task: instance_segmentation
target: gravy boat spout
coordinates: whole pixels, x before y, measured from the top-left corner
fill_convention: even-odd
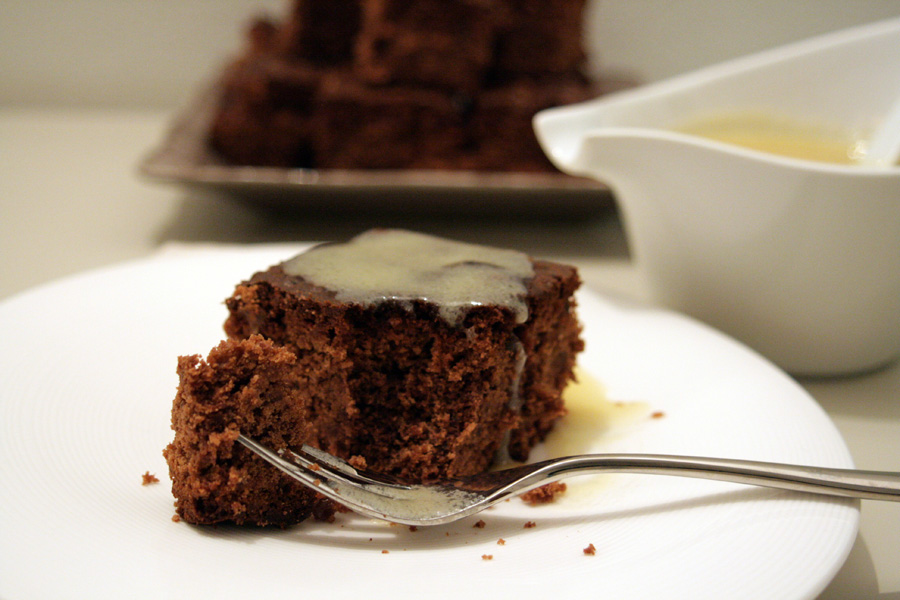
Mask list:
[[[576,105],[543,111],[535,117],[535,130],[547,155],[563,172],[600,179],[611,188],[619,204],[630,247],[656,301],[696,317],[740,339],[795,375],[830,375],[856,373],[882,366],[900,356],[900,167],[836,164],[779,156],[676,131],[679,123],[716,113],[765,112],[804,120],[813,119],[863,131],[871,131],[900,95],[900,18],[828,35],[709,68],[670,80]]]

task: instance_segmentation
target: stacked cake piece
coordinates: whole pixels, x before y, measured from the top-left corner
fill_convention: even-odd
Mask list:
[[[543,108],[585,100],[595,91],[583,74],[582,23],[585,0],[294,0],[290,14],[281,22],[259,19],[249,28],[247,50],[225,71],[220,102],[210,136],[213,147],[229,162],[238,164],[339,169],[452,169],[518,171],[553,170],[536,141],[530,121]]]

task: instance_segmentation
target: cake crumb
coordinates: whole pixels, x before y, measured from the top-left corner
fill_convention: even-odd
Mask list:
[[[380,553],[384,554],[388,554],[390,550],[384,549],[380,551],[382,552]]]
[[[142,485],[146,486],[151,484],[158,483],[159,479],[153,474],[147,471],[142,475]]]
[[[368,467],[366,459],[362,456],[358,455],[353,455],[347,462],[354,468],[358,470],[364,470]]]
[[[176,513],[175,515],[174,513],[171,519],[172,521],[177,523],[181,521],[181,516]]]
[[[313,516],[316,521],[332,524],[337,520],[333,512],[329,514],[317,514],[314,512]]]
[[[409,526],[409,532],[414,532],[418,531],[418,527],[414,525]]]
[[[482,556],[482,560],[484,560],[488,561],[493,559],[493,555],[487,554],[483,554]]]
[[[499,540],[498,538],[497,544],[503,546],[501,545],[505,545],[506,542],[505,539],[501,538]]]
[[[533,521],[528,521],[524,524],[524,528],[527,529],[533,528],[536,527],[536,523]]]
[[[476,528],[483,529],[486,525],[486,523],[482,520],[480,520],[474,524],[473,527]]]
[[[665,413],[662,411],[655,411],[650,415],[652,419],[659,419],[664,417]]]
[[[534,489],[526,493],[521,496],[522,500],[528,504],[533,506],[550,503],[555,500],[557,495],[565,492],[567,488],[566,484],[562,482],[553,482]]]
[[[583,549],[583,553],[586,555],[590,556],[594,556],[596,553],[596,549],[595,547],[591,542],[587,547]]]
[[[320,470],[320,466],[319,465],[315,463],[312,463],[308,465],[309,470],[314,471],[318,471]]]

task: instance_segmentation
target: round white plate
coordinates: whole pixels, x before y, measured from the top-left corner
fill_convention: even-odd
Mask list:
[[[10,600],[37,598],[149,598],[376,597],[575,597],[636,598],[812,598],[826,586],[847,556],[858,530],[859,502],[672,477],[607,475],[593,497],[578,494],[537,509],[515,499],[481,515],[485,528],[472,527],[479,518],[416,531],[344,514],[333,524],[309,522],[288,530],[195,527],[172,521],[173,503],[161,450],[171,438],[169,412],[176,385],[176,355],[206,352],[222,338],[223,300],[250,273],[291,255],[288,249],[265,247],[164,255],[66,279],[0,303],[0,597]],[[665,417],[640,420],[614,435],[600,436],[589,450],[693,454],[851,467],[852,461],[836,429],[816,403],[786,375],[729,338],[676,314],[621,304],[585,291],[579,296],[587,346],[580,366],[604,384],[612,401],[641,402]],[[160,476],[160,484],[141,486],[145,470]],[[592,557],[582,552],[590,543],[597,549]]]

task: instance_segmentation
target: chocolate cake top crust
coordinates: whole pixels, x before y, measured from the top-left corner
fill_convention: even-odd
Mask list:
[[[451,324],[458,323],[467,308],[474,306],[497,305],[512,310],[518,323],[526,322],[528,314],[525,298],[527,291],[525,282],[534,275],[533,265],[527,255],[518,252],[452,241],[409,231],[380,229],[368,231],[343,244],[328,244],[316,247],[284,263],[282,267],[286,274],[300,277],[313,284],[336,292],[335,298],[339,301],[371,306],[388,299],[402,303],[414,300],[425,300],[438,306],[439,315]]]

